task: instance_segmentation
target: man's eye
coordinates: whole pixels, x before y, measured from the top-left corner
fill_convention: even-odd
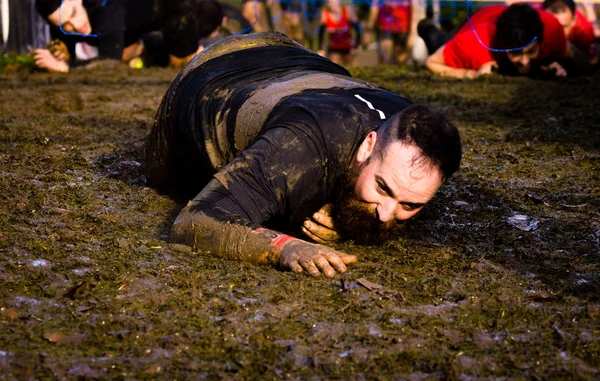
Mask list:
[[[413,211],[419,209],[419,206],[412,205],[408,204],[401,204],[403,209],[406,211]]]

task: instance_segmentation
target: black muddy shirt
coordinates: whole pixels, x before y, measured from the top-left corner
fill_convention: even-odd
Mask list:
[[[385,89],[351,77],[345,69],[305,49],[285,46],[267,46],[236,51],[200,63],[194,60],[176,80],[163,100],[149,143],[147,161],[150,181],[159,186],[178,181],[165,175],[170,174],[189,184],[201,179],[196,191],[203,190],[194,198],[192,210],[199,210],[220,221],[229,221],[255,227],[262,225],[287,230],[299,227],[303,220],[331,200],[332,193],[340,175],[346,172],[364,138],[388,118],[411,104],[409,100]],[[172,152],[171,160],[160,155],[165,152]]]
[[[51,27],[51,35],[53,39],[60,39],[67,44],[71,57],[75,57],[75,43],[84,42],[98,48],[98,58],[105,58],[121,60],[124,48],[138,41],[145,33],[153,31],[163,31],[165,45],[168,49],[168,53],[178,57],[185,57],[195,52],[198,48],[198,38],[194,12],[194,0],[84,0],[84,5],[88,13],[93,35],[97,33],[98,37],[86,37],[64,34],[56,27]],[[75,66],[86,65],[86,61],[71,63]]]

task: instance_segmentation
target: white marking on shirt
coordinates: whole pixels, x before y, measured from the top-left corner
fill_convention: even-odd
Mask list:
[[[385,120],[386,118],[385,114],[380,110],[374,108],[371,102],[368,101],[357,94],[354,96],[363,102],[365,102],[369,108],[369,109],[374,110],[378,112],[381,120]]]

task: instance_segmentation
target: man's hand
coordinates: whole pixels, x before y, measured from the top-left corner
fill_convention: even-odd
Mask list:
[[[69,67],[65,61],[58,59],[47,49],[35,49],[33,52],[33,56],[35,60],[36,65],[40,68],[48,70],[50,72],[58,72],[65,73],[69,71]]]
[[[484,64],[477,70],[478,76],[491,74],[494,70],[498,68],[496,61],[491,61]]]
[[[478,78],[483,75],[488,75],[492,73],[494,69],[498,68],[496,61],[491,61],[484,64],[477,70],[467,69],[463,69],[464,71],[464,78],[469,79],[473,79]]]
[[[312,215],[312,219],[307,219],[304,223],[301,229],[303,233],[316,242],[324,244],[340,240],[341,238],[334,226],[331,216],[332,204],[326,204],[318,211]]]
[[[547,66],[543,66],[541,70],[548,71],[554,71],[556,77],[565,77],[567,76],[567,72],[563,67],[562,65],[557,62],[553,62]]]
[[[336,273],[342,273],[346,271],[346,265],[355,263],[358,260],[356,256],[347,254],[322,245],[309,243],[298,239],[293,239],[285,244],[281,249],[279,260],[279,265],[284,269],[288,269],[296,273],[308,272],[312,276],[318,276],[322,273],[329,278],[335,277]]]
[[[55,39],[46,44],[45,49],[49,50],[53,55],[56,59],[66,61],[70,60],[70,55],[67,47],[64,42],[58,39]]]

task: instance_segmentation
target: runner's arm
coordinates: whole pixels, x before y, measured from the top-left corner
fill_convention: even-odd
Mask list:
[[[290,212],[314,197],[322,197],[321,193],[314,193],[315,184],[323,179],[324,159],[321,146],[314,142],[309,125],[301,127],[300,113],[295,113],[293,124],[267,131],[250,147],[242,152],[229,164],[219,171],[204,189],[183,209],[173,225],[172,236],[173,241],[191,246],[195,249],[222,258],[273,266],[298,272],[306,271],[313,276],[323,273],[329,277],[346,270],[346,264],[355,262],[356,258],[328,247],[308,242],[264,227],[264,223],[287,216]]]
[[[431,71],[442,76],[458,78],[475,78],[478,76],[478,72],[476,70],[468,69],[456,68],[448,66],[445,61],[444,56],[444,50],[447,44],[443,44],[436,52],[429,56],[426,62],[426,67]]]

